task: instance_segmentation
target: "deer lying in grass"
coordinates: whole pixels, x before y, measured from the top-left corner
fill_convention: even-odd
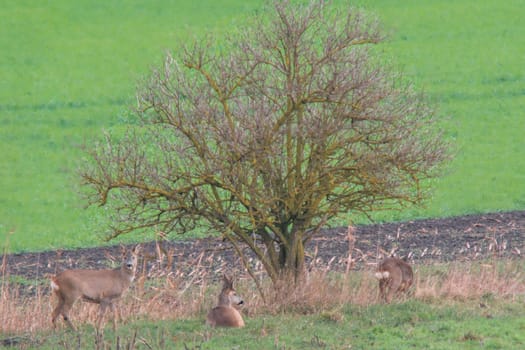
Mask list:
[[[99,313],[97,321],[97,328],[100,328],[106,310],[109,306],[113,313],[113,327],[116,328],[116,322],[117,314],[114,302],[120,298],[123,293],[128,289],[135,276],[137,264],[138,253],[140,249],[138,245],[130,252],[123,251],[123,261],[121,267],[114,269],[94,270],[80,269],[66,270],[51,278],[51,287],[58,298],[58,303],[52,314],[52,323],[55,328],[58,315],[62,315],[64,320],[71,329],[75,329],[69,318],[69,312],[76,300],[80,298],[85,301],[99,304]]]
[[[223,287],[218,299],[218,305],[211,310],[208,314],[206,323],[212,327],[244,327],[245,324],[240,313],[236,308],[244,304],[244,302],[240,296],[236,292],[233,287],[233,280],[225,275],[223,277]]]
[[[411,267],[408,263],[401,259],[390,257],[384,259],[379,265],[375,274],[375,276],[379,281],[380,296],[386,303],[390,303],[394,295],[408,290],[413,281],[413,272]]]

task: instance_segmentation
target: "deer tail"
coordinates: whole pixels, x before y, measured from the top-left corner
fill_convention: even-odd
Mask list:
[[[390,273],[387,271],[379,271],[375,273],[375,277],[380,280],[384,279],[388,279],[390,277]]]
[[[58,291],[60,288],[57,282],[56,277],[57,276],[55,276],[51,278],[51,283],[50,281],[51,289],[54,291]]]

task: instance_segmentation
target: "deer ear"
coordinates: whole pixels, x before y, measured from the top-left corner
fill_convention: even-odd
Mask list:
[[[138,244],[133,248],[132,252],[134,255],[138,255],[141,250],[141,246],[142,245]]]
[[[120,246],[120,251],[122,256],[125,257],[127,253],[127,250],[125,246],[121,243]]]
[[[223,284],[224,288],[231,288],[233,287],[233,283],[232,278],[230,278],[225,274],[223,274]]]

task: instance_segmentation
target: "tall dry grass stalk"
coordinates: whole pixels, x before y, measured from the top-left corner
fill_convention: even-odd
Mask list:
[[[187,318],[202,318],[204,326],[204,316],[215,303],[220,287],[220,279],[223,272],[232,272],[231,266],[216,255],[203,253],[196,258],[183,264],[174,262],[171,253],[158,250],[154,255],[144,257],[144,262],[135,282],[119,303],[122,322],[128,322],[140,319],[163,320],[175,320]],[[263,314],[296,313],[323,313],[337,310],[346,304],[367,306],[378,302],[378,286],[371,269],[357,271],[349,269],[337,273],[329,263],[323,266],[312,266],[306,274],[303,283],[293,290],[287,289],[275,290],[259,265],[256,275],[267,298],[262,298],[252,279],[245,273],[233,269],[237,281],[236,288],[247,304],[242,313],[249,318]],[[525,294],[525,283],[523,261],[500,261],[486,263],[474,262],[431,266],[415,266],[416,282],[412,290],[412,297],[430,302],[435,299],[479,298],[490,293],[494,298],[515,299]],[[29,294],[23,287],[12,282],[4,266],[0,289],[0,334],[28,334],[51,329],[51,313],[56,301],[46,282],[44,287],[38,287]],[[73,308],[71,315],[73,323],[95,325],[99,306],[79,301]],[[106,322],[113,314],[107,313]],[[59,326],[63,324],[60,319]]]

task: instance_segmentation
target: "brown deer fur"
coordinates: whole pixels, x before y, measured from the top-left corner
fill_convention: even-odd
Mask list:
[[[233,287],[233,280],[224,275],[223,280],[224,284],[218,299],[218,305],[211,310],[208,314],[206,323],[212,327],[244,327],[245,324],[240,313],[236,308],[244,304],[242,298],[238,295]]]
[[[413,272],[411,266],[402,259],[391,257],[384,259],[378,266],[375,277],[379,279],[379,292],[380,296],[386,303],[390,303],[394,295],[407,291],[412,284],[413,280]]]
[[[66,270],[51,278],[51,287],[58,299],[58,303],[52,314],[52,322],[55,327],[58,315],[62,315],[64,320],[70,328],[75,329],[69,318],[69,312],[76,300],[80,298],[86,301],[99,304],[99,314],[96,327],[100,327],[104,315],[107,308],[110,307],[114,315],[113,324],[115,329],[117,315],[114,302],[120,298],[124,291],[128,289],[135,276],[139,246],[137,246],[128,254],[123,254],[123,261],[121,267],[114,269],[94,270],[80,269]]]

